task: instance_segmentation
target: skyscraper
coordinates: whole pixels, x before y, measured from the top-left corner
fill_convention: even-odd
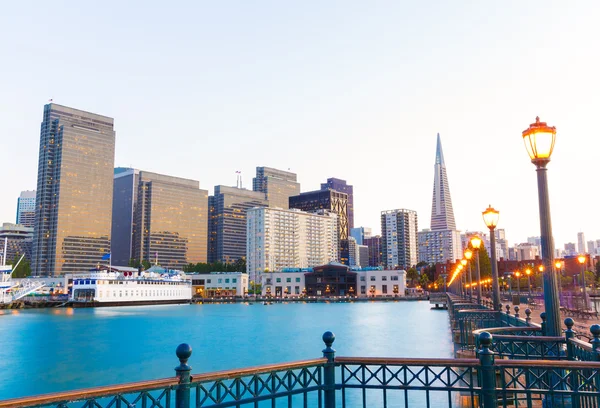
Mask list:
[[[462,247],[460,239],[460,232],[456,230],[456,226],[451,199],[448,180],[440,136],[438,132],[437,137],[436,155],[434,169],[434,183],[432,203],[431,224],[430,230],[424,230],[419,233],[419,261],[430,263],[442,263],[448,260],[453,261],[462,257]]]
[[[140,262],[144,260],[153,263],[157,261],[161,265],[168,268],[181,269],[188,263],[207,262],[208,192],[200,189],[198,181],[158,174],[135,169],[117,168],[114,173],[113,216],[112,221],[112,264],[117,265],[127,265],[130,259]]]
[[[296,208],[308,212],[316,212],[321,210],[325,210],[333,212],[338,215],[338,237],[340,248],[339,254],[341,263],[349,265],[348,240],[349,234],[347,208],[348,202],[348,198],[347,194],[334,190],[330,189],[328,190],[320,190],[302,193],[298,195],[289,197],[289,202],[290,208]]]
[[[363,245],[363,242],[365,238],[370,238],[372,233],[372,229],[367,227],[356,227],[350,229],[350,236],[354,237],[358,245]]]
[[[353,186],[348,184],[345,180],[334,178],[328,178],[326,183],[321,183],[321,190],[327,191],[326,190],[330,189],[347,194],[348,198],[347,210],[348,226],[349,230],[354,228],[354,215],[353,192]]]
[[[232,263],[246,256],[247,246],[247,210],[254,207],[269,207],[264,193],[235,187],[229,187],[220,185],[214,187],[214,195],[209,197],[208,257],[209,262],[217,262]]]
[[[266,167],[256,167],[256,176],[253,180],[253,190],[264,193],[269,203],[269,207],[287,209],[289,208],[289,197],[300,193],[300,185],[297,181],[297,174],[272,168]]]
[[[377,235],[369,238],[365,237],[363,240],[363,244],[368,247],[368,262],[367,266],[376,267],[380,266],[384,264],[382,257],[383,257],[382,244],[382,240],[381,236]]]
[[[110,249],[115,138],[112,118],[51,103],[44,106],[43,120],[41,124],[36,201],[36,216],[33,245],[33,274],[47,276],[58,275],[68,272],[82,272],[94,267]]]
[[[36,194],[36,190],[30,191],[22,191],[18,199],[17,206],[16,223],[23,226],[27,227],[32,228],[34,227],[36,206],[35,207]]]
[[[432,202],[431,225],[431,230],[456,230],[456,227],[451,198],[448,180],[440,136],[438,132],[437,137],[437,142],[435,162],[434,185]]]
[[[397,210],[381,211],[381,218],[382,242],[383,261],[388,269],[392,269],[399,267],[406,269],[417,264],[418,260],[418,223],[416,211],[404,209],[395,209]]]
[[[583,254],[587,253],[586,243],[584,233],[582,232],[578,232],[577,235],[577,247],[578,253]]]

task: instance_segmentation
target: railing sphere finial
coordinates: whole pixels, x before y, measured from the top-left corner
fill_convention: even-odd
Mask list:
[[[481,346],[485,348],[489,348],[491,346],[492,342],[492,335],[488,332],[484,331],[479,334],[479,342]]]
[[[564,323],[568,330],[572,330],[572,326],[573,327],[575,322],[574,321],[571,317],[567,317],[564,321]]]
[[[541,314],[540,312],[540,317],[542,320],[543,321],[547,320],[546,319],[546,312],[542,312]]]
[[[176,354],[182,365],[183,364],[187,364],[188,359],[189,359],[192,354],[192,348],[189,344],[185,343],[183,343],[178,346],[176,350]]]
[[[322,339],[323,341],[328,348],[332,346],[332,345],[335,340],[335,335],[334,333],[330,331],[327,331],[323,334]]]
[[[532,311],[528,308],[526,308],[525,311],[526,316],[529,317],[531,315]]]
[[[509,315],[510,315],[510,305],[508,304],[505,306],[506,310],[506,314]]]

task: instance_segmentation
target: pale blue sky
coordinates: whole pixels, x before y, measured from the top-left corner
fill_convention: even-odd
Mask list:
[[[13,222],[18,192],[36,187],[39,129],[43,105],[51,97],[58,103],[114,117],[117,136],[115,164],[196,179],[210,192],[216,184],[235,185],[235,170],[242,170],[245,186],[250,186],[255,167],[265,165],[297,172],[304,191],[316,189],[328,177],[347,179],[355,188],[355,224],[379,228],[380,210],[406,208],[418,211],[420,228],[429,228],[436,133],[441,133],[458,228],[482,230],[481,212],[490,203],[501,211],[500,227],[505,228],[511,245],[539,233],[536,177],[522,143],[521,133],[537,116],[558,128],[557,144],[549,171],[553,224],[557,246],[576,241],[576,232],[584,230],[587,239],[600,239],[600,219],[597,215],[599,146],[597,119],[600,108],[600,4],[596,1],[491,1],[361,2],[347,1],[272,1],[168,2],[116,1],[92,2],[59,1],[3,2],[0,13],[0,111],[3,169],[0,221]]]

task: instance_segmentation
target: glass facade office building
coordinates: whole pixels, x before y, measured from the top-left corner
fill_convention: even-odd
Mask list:
[[[208,262],[217,262],[232,263],[246,256],[247,244],[247,210],[254,207],[268,207],[269,203],[264,193],[235,187],[229,187],[220,185],[214,187],[214,195],[209,197],[209,213]]]
[[[267,167],[256,167],[256,176],[253,180],[253,190],[265,193],[265,196],[271,208],[276,208],[289,209],[289,197],[300,193],[300,185],[297,181],[297,174]]]
[[[325,190],[325,191],[330,189],[347,194],[347,208],[348,228],[350,229],[354,228],[354,211],[353,190],[353,186],[348,184],[345,180],[334,178],[328,178],[326,183],[321,183],[321,190]]]
[[[208,197],[208,191],[200,189],[198,181],[169,176],[143,171],[139,171],[135,194],[131,232],[132,230],[132,258],[138,261],[144,260],[172,269],[181,269],[189,263],[205,263],[207,259]],[[127,232],[126,227],[123,232]]]
[[[82,272],[94,267],[110,249],[115,134],[112,118],[51,103],[44,106],[43,120],[41,125],[36,200],[35,227],[33,245],[33,276],[52,276],[72,272]]]
[[[35,223],[35,214],[36,208],[35,204],[36,196],[36,191],[34,190],[32,191],[22,191],[18,199],[17,206],[16,223],[25,227],[33,228]]]

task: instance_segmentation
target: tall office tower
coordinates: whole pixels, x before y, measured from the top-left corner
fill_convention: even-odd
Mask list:
[[[368,247],[368,266],[377,267],[383,265],[383,254],[381,244],[382,240],[380,235],[367,238],[365,237],[363,241],[364,245]]]
[[[582,232],[578,232],[577,235],[577,249],[580,254],[584,254],[587,253],[586,243],[584,233]]]
[[[36,194],[36,190],[28,191],[22,191],[18,199],[17,206],[16,223],[23,226],[27,227],[32,228],[34,227],[36,206],[35,207]]]
[[[361,266],[360,262],[360,258],[359,247],[354,237],[350,237],[348,238],[349,260],[349,266],[352,267],[359,267]]]
[[[337,228],[337,215],[331,212],[323,212],[323,214],[308,213],[295,209],[286,209],[257,207],[247,210],[247,271],[251,281],[260,281],[261,274],[266,271],[273,272],[279,272],[284,268],[308,268],[326,264],[337,260],[338,243]]]
[[[347,208],[348,227],[350,231],[350,229],[354,228],[354,211],[353,190],[353,186],[348,184],[345,180],[334,178],[328,178],[326,183],[321,183],[321,190],[328,191],[326,190],[330,189],[347,194],[347,201],[348,199]]]
[[[447,174],[442,148],[440,136],[438,132],[437,137],[437,142],[435,162],[434,185],[432,202],[431,225],[431,230],[456,230],[456,227],[451,198]]]
[[[229,187],[220,185],[214,187],[214,195],[209,197],[208,257],[209,262],[216,262],[233,263],[239,259],[245,258],[247,249],[247,211],[254,207],[268,207],[269,203],[266,199],[264,193],[235,187]]]
[[[300,193],[300,185],[297,181],[297,174],[268,167],[256,167],[256,176],[253,180],[253,191],[263,192],[269,203],[269,207],[289,209],[289,197]]]
[[[371,228],[363,227],[358,227],[354,228],[350,228],[350,236],[354,237],[358,245],[363,245],[363,242],[365,238],[370,238],[372,233],[372,229]]]
[[[418,260],[418,223],[416,211],[403,209],[395,209],[397,210],[381,211],[381,218],[382,243],[383,255],[383,260],[387,269],[392,269],[399,267],[406,269],[417,264]]]
[[[33,276],[52,276],[72,272],[84,272],[94,267],[110,249],[115,135],[112,118],[51,103],[44,106],[43,120],[41,125],[33,250]]]
[[[130,258],[137,262],[146,261],[159,264],[166,268],[181,269],[188,264],[207,261],[208,202],[208,191],[200,189],[199,182],[191,180],[127,168],[116,168],[114,172],[113,212],[112,225],[112,263],[116,265],[128,265]]]
[[[338,229],[339,251],[339,261],[345,265],[349,265],[348,240],[349,235],[348,218],[348,195],[345,193],[329,189],[331,190],[320,190],[309,192],[305,192],[289,198],[289,204],[290,208],[296,208],[308,212],[315,212],[321,210],[328,210],[338,215]]]
[[[434,183],[432,203],[431,222],[431,226],[430,230],[424,230],[419,233],[419,261],[430,263],[442,263],[448,260],[453,261],[462,257],[462,247],[460,239],[460,232],[456,230],[456,227],[443,152],[439,133],[438,132],[434,172]]]

